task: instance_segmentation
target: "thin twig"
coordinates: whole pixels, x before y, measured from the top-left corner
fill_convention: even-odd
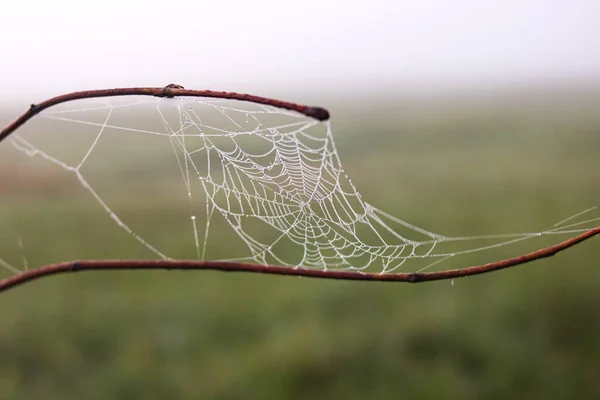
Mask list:
[[[84,271],[153,270],[214,270],[226,272],[246,272],[319,278],[324,279],[372,281],[403,282],[416,283],[422,282],[453,279],[487,273],[527,263],[549,257],[600,234],[600,225],[563,242],[516,257],[480,265],[436,272],[394,273],[365,273],[357,271],[345,271],[323,270],[220,261],[176,260],[92,260],[63,262],[21,272],[0,281],[0,292],[37,279],[57,274]],[[90,98],[132,95],[144,95],[170,98],[176,96],[208,97],[239,100],[253,102],[291,110],[322,121],[329,119],[329,113],[323,108],[306,106],[249,95],[229,92],[218,92],[207,90],[187,90],[177,85],[170,84],[163,88],[125,88],[77,92],[55,97],[35,105],[0,132],[0,142],[34,116],[43,110],[58,104],[74,100]]]
[[[548,247],[523,255],[512,258],[481,265],[436,272],[414,273],[364,273],[356,271],[346,271],[322,270],[253,264],[247,263],[220,261],[177,260],[96,260],[72,261],[48,265],[35,269],[28,270],[0,281],[0,292],[37,279],[57,274],[85,271],[153,270],[213,270],[227,272],[245,272],[306,277],[326,279],[417,283],[430,281],[454,279],[500,270],[553,256],[559,252],[576,245],[600,233],[600,226],[555,245]]]
[[[251,102],[280,108],[297,112],[320,121],[328,120],[330,116],[328,111],[324,108],[308,106],[257,96],[232,92],[227,92],[207,90],[188,90],[179,85],[170,84],[162,88],[127,88],[105,89],[75,92],[54,97],[37,104],[32,104],[29,109],[16,120],[4,128],[0,133],[0,142],[16,130],[37,114],[46,109],[59,104],[71,101],[85,99],[136,95],[139,96],[149,96],[171,98],[176,96],[185,97],[197,97],[227,99]]]

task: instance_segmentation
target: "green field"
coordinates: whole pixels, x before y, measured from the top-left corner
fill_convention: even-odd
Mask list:
[[[348,282],[213,272],[89,272],[39,280],[0,295],[0,399],[150,399],[191,398],[238,399],[489,398],[564,399],[600,397],[597,371],[600,360],[600,238],[594,238],[555,257],[484,276],[421,285]],[[574,214],[600,204],[600,92],[547,92],[429,98],[374,96],[351,102],[335,100],[330,105],[335,139],[346,171],[368,203],[420,226],[449,235],[471,235],[544,230]],[[122,232],[69,174],[38,159],[26,158],[7,142],[0,143],[0,257],[18,269],[62,260],[109,258],[150,258],[154,255]],[[94,186],[143,237],[182,257],[195,256],[189,225],[189,214],[178,171],[164,169],[163,150],[137,147],[100,148],[107,156],[92,173]],[[527,248],[516,246],[453,260],[439,267],[452,268],[509,257]],[[211,254],[225,258],[238,251],[236,240],[215,226],[216,240],[209,242]],[[65,158],[75,148],[70,131],[51,140]],[[0,114],[2,125],[19,112],[8,108]],[[548,244],[567,237],[554,237],[535,245]],[[598,208],[581,219],[600,217]],[[10,276],[9,270],[0,270],[0,277]]]

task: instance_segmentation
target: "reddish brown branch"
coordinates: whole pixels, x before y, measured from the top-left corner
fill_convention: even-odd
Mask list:
[[[227,99],[251,102],[280,108],[297,112],[312,118],[322,121],[328,120],[330,115],[326,109],[319,107],[313,107],[246,94],[207,90],[191,90],[185,89],[179,85],[170,84],[162,88],[126,88],[106,89],[75,92],[58,96],[44,101],[38,104],[32,104],[31,107],[16,120],[4,128],[0,133],[0,142],[20,127],[37,114],[44,110],[56,105],[67,102],[76,100],[107,97],[127,96],[131,95],[160,97],[171,98],[176,96],[187,97],[198,97]]]
[[[447,280],[491,272],[549,257],[599,234],[600,226],[555,245],[520,256],[477,266],[436,272],[414,273],[365,273],[354,271],[321,270],[221,261],[169,260],[100,260],[72,261],[49,265],[36,269],[28,270],[0,281],[0,292],[37,279],[57,274],[84,271],[150,270],[214,270],[226,272],[246,272],[319,278],[326,279],[372,281],[403,282],[415,283],[439,280]]]
[[[355,271],[322,270],[218,261],[174,260],[99,260],[73,261],[53,264],[22,272],[0,281],[0,292],[37,279],[57,274],[82,271],[153,270],[215,270],[227,272],[247,272],[344,280],[387,281],[416,283],[430,281],[452,279],[486,273],[511,267],[546,258],[600,234],[600,225],[572,238],[555,245],[516,257],[481,265],[436,272],[412,273],[366,273]],[[170,98],[176,96],[207,97],[247,101],[292,110],[321,121],[329,119],[329,112],[323,108],[306,106],[265,98],[243,94],[205,90],[187,90],[177,85],[170,84],[163,88],[125,88],[77,92],[55,97],[33,106],[16,120],[0,131],[0,142],[41,111],[58,104],[79,99],[133,95],[144,95]]]

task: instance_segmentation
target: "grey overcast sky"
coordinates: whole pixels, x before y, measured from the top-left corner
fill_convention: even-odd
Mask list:
[[[57,94],[73,90],[121,86],[161,86],[170,82],[182,84],[187,87],[247,91],[262,87],[295,89],[392,87],[396,85],[419,85],[496,83],[541,80],[559,80],[600,81],[600,0],[422,0],[407,1],[249,0],[235,1],[219,0],[133,1],[5,0],[0,7],[0,73],[1,101],[39,94]]]

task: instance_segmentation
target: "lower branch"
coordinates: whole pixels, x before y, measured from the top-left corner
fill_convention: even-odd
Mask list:
[[[414,273],[366,273],[354,271],[319,270],[303,268],[296,268],[245,263],[220,261],[172,260],[97,260],[73,261],[47,265],[36,269],[28,270],[0,281],[0,293],[9,289],[34,280],[57,274],[84,271],[152,270],[214,270],[226,272],[246,272],[307,277],[326,279],[371,281],[405,282],[414,283],[452,279],[487,273],[523,264],[552,256],[564,250],[600,234],[600,225],[563,242],[526,254],[512,258],[485,264],[464,268],[436,272]]]

